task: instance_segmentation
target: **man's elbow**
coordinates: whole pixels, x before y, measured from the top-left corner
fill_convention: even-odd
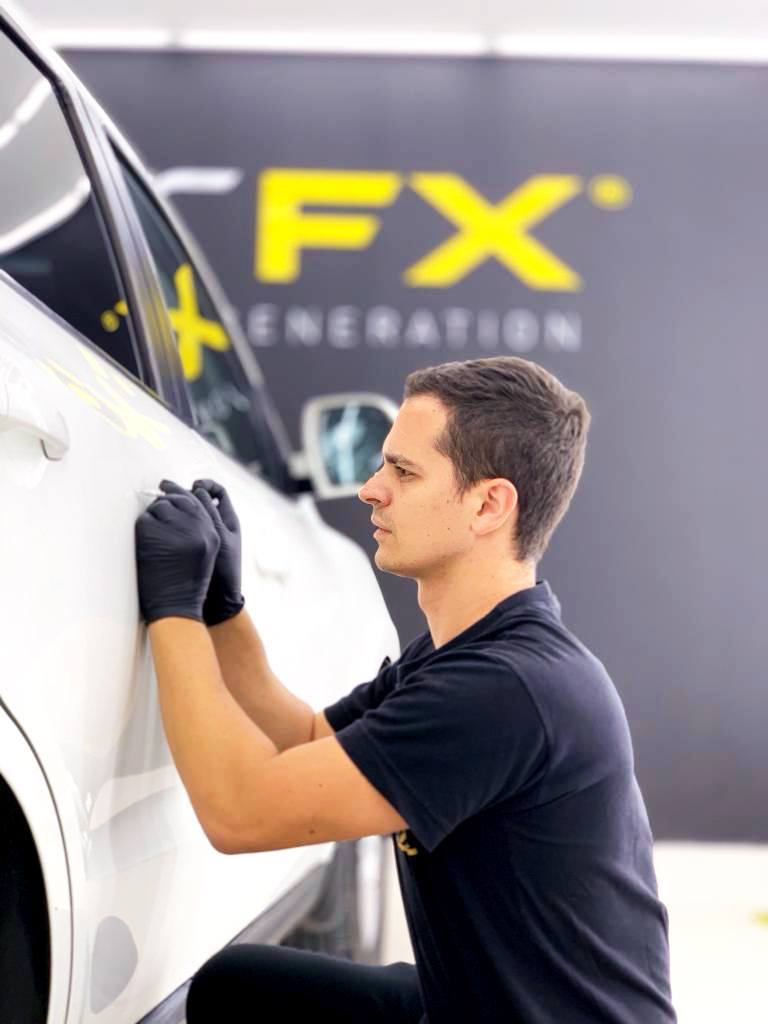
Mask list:
[[[217,852],[224,854],[232,854],[239,852],[233,843],[231,837],[227,836],[222,833],[207,829],[204,829],[205,833],[210,843]]]
[[[262,846],[256,841],[256,837],[250,834],[246,837],[238,830],[232,828],[219,825],[215,827],[211,824],[206,825],[201,822],[206,835],[210,843],[219,853],[232,855],[242,853],[261,852]]]
[[[230,802],[225,804],[220,798],[216,801],[209,800],[193,802],[193,806],[197,819],[208,840],[217,852],[228,854],[258,852],[274,848],[269,845],[271,826],[265,814],[254,815],[252,807],[244,810],[241,799],[234,805]]]
[[[221,823],[220,819],[214,817],[208,813],[203,813],[200,807],[193,805],[198,822],[207,839],[213,848],[218,852],[226,854],[241,852],[232,830]]]

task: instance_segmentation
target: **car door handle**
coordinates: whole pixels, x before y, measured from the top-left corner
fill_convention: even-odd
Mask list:
[[[24,373],[10,361],[0,356],[0,435],[13,430],[19,430],[38,438],[46,459],[56,462],[64,458],[70,448],[70,432],[66,421],[57,409],[46,410],[46,403],[38,397]]]
[[[61,460],[70,447],[70,438],[67,424],[62,414],[56,409],[45,414],[24,377],[17,369],[13,368],[0,382],[3,386],[0,390],[0,434],[14,430],[19,430],[39,438],[45,457],[53,461]]]
[[[51,461],[58,461],[62,459],[70,447],[69,433],[63,416],[59,413],[54,413],[51,418],[52,423],[44,426],[31,417],[24,416],[0,415],[0,433],[13,430],[20,430],[36,437],[40,440],[44,455]]]

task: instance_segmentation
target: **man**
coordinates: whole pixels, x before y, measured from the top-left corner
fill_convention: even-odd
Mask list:
[[[173,484],[136,522],[140,601],[149,626],[163,719],[171,750],[198,817],[216,849],[236,854],[393,832],[397,867],[416,963],[370,967],[319,954],[262,945],[233,947],[212,958],[193,979],[187,1006],[188,1024],[225,1019],[243,1005],[266,1015],[271,1009],[335,1021],[487,1022],[513,1024],[671,1024],[676,1020],[670,999],[666,910],[657,895],[650,828],[634,773],[632,746],[622,703],[603,665],[562,623],[559,603],[546,580],[536,580],[536,566],[569,504],[582,472],[590,415],[582,398],[534,362],[510,356],[450,363],[409,374],[401,408],[383,446],[383,463],[358,493],[372,510],[380,569],[415,579],[428,629],[408,644],[397,661],[318,714],[287,692],[273,675],[240,593],[238,521],[222,487],[203,480],[190,493]]]

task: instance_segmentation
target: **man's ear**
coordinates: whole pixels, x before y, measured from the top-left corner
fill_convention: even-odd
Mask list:
[[[482,535],[492,532],[504,526],[516,513],[518,506],[518,493],[513,483],[505,478],[494,478],[483,482],[480,497],[480,504],[476,514],[476,532]]]

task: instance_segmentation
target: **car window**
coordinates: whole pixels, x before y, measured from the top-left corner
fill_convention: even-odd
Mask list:
[[[199,428],[209,439],[226,453],[262,475],[283,490],[291,490],[285,466],[276,442],[260,410],[256,396],[216,307],[189,254],[159,207],[127,163],[116,153],[154,260],[162,291],[176,339],[184,376]]]
[[[88,176],[61,106],[51,84],[7,36],[0,32],[0,268],[133,374],[139,376],[132,324]]]

